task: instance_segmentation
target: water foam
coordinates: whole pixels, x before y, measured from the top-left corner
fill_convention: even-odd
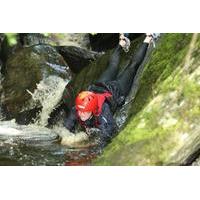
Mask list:
[[[82,145],[84,146],[86,144],[82,144],[84,143],[89,141],[89,139],[88,135],[84,132],[83,131],[76,133],[77,134],[72,133],[64,127],[54,127],[54,131],[62,138],[61,143],[63,145],[65,145],[71,147],[80,147]]]
[[[48,120],[49,116],[54,109],[58,106],[63,94],[63,92],[68,81],[56,76],[49,76],[49,77],[43,80],[38,84],[37,85],[37,89],[32,94],[29,90],[28,92],[32,95],[32,100],[34,101],[30,103],[35,104],[39,104],[41,107],[42,105],[42,110],[37,118],[35,122],[35,124],[42,126],[46,126],[48,124]]]

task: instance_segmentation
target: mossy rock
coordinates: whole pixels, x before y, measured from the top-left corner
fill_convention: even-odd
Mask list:
[[[193,46],[191,38],[195,36],[191,34],[163,34],[158,44],[151,54],[142,74],[140,80],[140,88],[130,108],[127,121],[123,128],[120,132],[104,150],[103,154],[92,163],[95,165],[185,165],[189,162],[188,159],[199,150],[200,140],[198,134],[200,119],[200,88],[199,84],[200,82],[199,69],[200,58],[199,54],[200,38],[198,34]]]
[[[9,58],[6,64],[4,76],[5,77],[2,83],[3,88],[3,92],[2,105],[4,109],[11,117],[15,117],[24,107],[28,101],[32,97],[27,91],[33,92],[36,88],[36,84],[42,80],[52,75],[58,76],[64,79],[69,79],[70,81],[72,75],[70,70],[67,64],[64,60],[62,56],[52,47],[48,45],[37,45],[21,49],[11,56]]]

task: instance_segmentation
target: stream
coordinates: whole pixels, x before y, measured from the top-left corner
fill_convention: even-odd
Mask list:
[[[34,123],[27,125],[20,125],[15,122],[15,120],[3,121],[1,114],[0,127],[0,165],[89,165],[92,158],[94,158],[99,153],[100,149],[96,146],[86,144],[77,146],[83,140],[87,139],[84,133],[79,133],[75,135],[69,133],[65,127],[63,127],[62,122],[58,121],[55,127],[51,128],[46,127],[50,113],[54,110],[60,100],[67,81],[55,76],[51,76],[46,79],[41,81],[37,86],[37,89],[32,93],[27,91],[32,97],[29,108],[36,104],[42,105],[42,109]],[[65,145],[60,145],[61,138],[65,138]]]

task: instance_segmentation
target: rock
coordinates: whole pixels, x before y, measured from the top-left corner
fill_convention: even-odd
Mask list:
[[[34,33],[19,33],[19,43],[23,46],[31,46],[39,44],[50,44],[54,46],[73,46],[80,47],[86,49],[90,48],[89,38],[89,34],[85,33],[50,33],[46,34]]]
[[[4,40],[5,36],[3,33],[0,33],[0,58],[1,56],[1,52],[3,40]]]
[[[6,53],[8,49],[8,43],[6,37],[6,35],[1,33],[0,36],[0,58],[2,61],[6,61],[7,57],[7,53]]]
[[[44,44],[48,43],[48,41],[46,37],[42,34],[38,33],[19,33],[19,40],[22,46],[31,46],[40,44]]]
[[[60,77],[67,80],[71,80],[71,72],[67,64],[64,60],[62,56],[51,46],[47,45],[35,45],[35,46],[24,48],[18,51],[13,55],[9,58],[6,64],[5,78],[2,83],[3,89],[3,94],[2,103],[3,109],[8,118],[17,117],[18,114],[26,108],[27,104],[31,98],[31,96],[27,91],[33,93],[36,88],[36,84],[37,84],[42,80],[52,75]]]
[[[0,59],[2,60],[3,64],[2,71],[3,74],[5,69],[4,67],[6,62],[8,58],[9,57],[13,54],[14,54],[17,49],[19,48],[18,44],[14,44],[14,45],[9,44],[9,40],[7,35],[5,34],[1,34],[0,37]],[[17,41],[17,35],[16,33],[16,37],[14,33],[14,36],[13,36],[15,39],[15,36]]]
[[[102,55],[102,54],[92,51],[87,50],[79,47],[71,46],[59,46],[57,47],[56,47],[58,51],[63,57],[68,64],[70,68],[74,73],[78,73],[85,67],[90,63],[95,60]]]
[[[133,101],[129,103],[130,108],[128,113],[128,117],[125,125],[120,132],[104,150],[103,154],[94,161],[93,164],[100,165],[178,165],[198,165],[200,152],[199,148],[200,142],[199,134],[200,126],[200,117],[199,101],[200,97],[199,72],[199,66],[200,56],[199,51],[200,37],[199,33],[195,43],[191,44],[194,38],[194,34],[163,34],[155,48],[150,55],[142,73],[140,79],[140,87]],[[190,64],[188,70],[182,69],[186,61]],[[192,73],[195,78],[190,78]]]
[[[57,46],[74,46],[86,49],[89,49],[90,47],[89,34],[87,33],[60,33],[62,34],[54,33],[50,33],[48,37],[48,38],[51,42],[52,43]]]
[[[0,59],[0,89],[1,87],[2,74],[1,72],[3,65],[2,61]],[[1,88],[0,90],[1,92]]]

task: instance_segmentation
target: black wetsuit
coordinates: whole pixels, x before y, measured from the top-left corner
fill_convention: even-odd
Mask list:
[[[106,141],[110,139],[116,132],[117,128],[116,123],[113,117],[113,115],[117,108],[123,105],[125,98],[128,94],[130,90],[135,76],[138,69],[144,58],[148,47],[148,43],[143,43],[127,67],[120,76],[116,79],[118,72],[118,67],[121,47],[119,46],[115,49],[110,59],[108,68],[106,70],[97,81],[96,84],[92,85],[88,87],[88,91],[92,91],[97,93],[101,93],[105,91],[109,91],[112,95],[111,99],[105,101],[103,105],[101,114],[97,117],[93,116],[92,118],[85,121],[86,122],[81,122],[76,113],[75,107],[72,108],[70,113],[66,119],[65,123],[65,127],[74,133],[76,123],[80,123],[84,126],[90,128],[98,128],[100,131],[100,137]]]

